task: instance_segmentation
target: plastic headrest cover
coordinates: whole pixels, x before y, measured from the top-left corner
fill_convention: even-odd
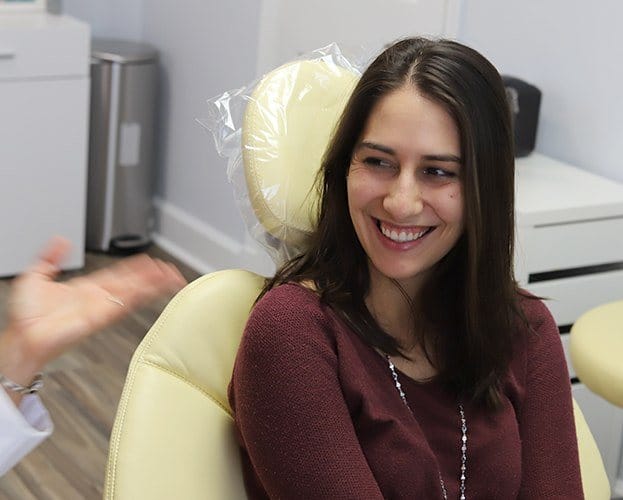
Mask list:
[[[304,245],[305,238],[316,224],[318,193],[313,188],[323,155],[334,128],[358,79],[358,75],[344,68],[320,59],[296,61],[282,66],[265,76],[253,93],[245,112],[242,129],[242,154],[250,202],[259,221],[272,236],[289,245],[297,246]]]

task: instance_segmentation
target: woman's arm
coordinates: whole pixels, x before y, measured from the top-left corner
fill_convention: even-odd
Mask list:
[[[338,364],[330,321],[311,294],[294,286],[284,286],[271,291],[256,306],[249,320],[237,357],[230,389],[230,397],[242,443],[248,454],[247,488],[252,490],[257,479],[270,498],[300,498],[381,499],[382,495],[359,444],[341,389],[338,373]]]
[[[518,417],[520,434],[522,442],[522,479],[520,498],[529,499],[541,498],[554,499],[583,499],[583,495],[579,465],[578,450],[568,371],[557,326],[552,316],[543,303],[537,300],[527,299],[526,314],[537,334],[527,333],[526,374],[525,397]]]

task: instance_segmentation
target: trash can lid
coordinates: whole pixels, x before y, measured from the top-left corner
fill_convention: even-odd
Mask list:
[[[93,38],[91,46],[91,56],[96,59],[124,64],[141,63],[152,61],[157,59],[157,50],[148,44],[124,40],[114,39]]]

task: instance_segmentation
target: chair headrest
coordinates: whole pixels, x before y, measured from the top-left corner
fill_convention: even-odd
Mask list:
[[[297,61],[286,64],[267,74],[255,89],[246,108],[242,128],[242,154],[249,199],[257,218],[269,234],[288,246],[301,247],[316,223],[318,196],[314,183],[322,158],[335,126],[358,79],[358,74],[323,59]]]

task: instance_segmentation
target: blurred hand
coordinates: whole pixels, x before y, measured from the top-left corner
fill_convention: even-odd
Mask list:
[[[171,294],[185,285],[185,280],[174,265],[143,255],[127,258],[115,264],[87,275],[71,279],[65,282],[55,282],[60,263],[69,250],[69,242],[56,237],[50,242],[38,261],[14,281],[9,295],[7,328],[0,340],[0,372],[22,385],[28,384],[36,372],[41,370],[43,366],[91,334],[115,322],[133,310],[164,294]]]

